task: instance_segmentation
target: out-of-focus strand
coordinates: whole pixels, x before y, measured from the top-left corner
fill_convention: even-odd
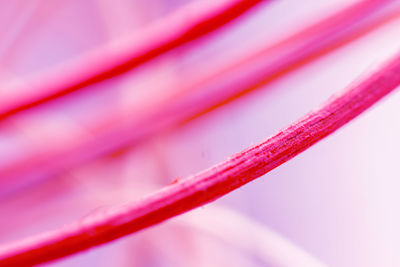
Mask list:
[[[223,0],[221,1],[209,1],[191,4],[183,8],[171,16],[160,21],[139,35],[130,44],[125,44],[112,52],[102,51],[80,61],[80,65],[68,73],[63,72],[55,75],[57,77],[44,77],[36,84],[29,84],[29,90],[23,89],[12,89],[23,93],[1,101],[2,105],[0,109],[0,121],[15,114],[38,106],[47,102],[86,88],[90,88],[89,86],[123,74],[173,49],[188,43],[212,32],[239,17],[258,4],[263,2],[267,2],[271,0]]]
[[[292,266],[309,267],[328,267],[323,262],[291,242],[287,239],[255,220],[241,213],[223,206],[214,205],[204,210],[198,210],[194,211],[189,214],[181,216],[173,221],[176,223],[183,223],[183,226],[190,227],[212,236],[240,249],[240,251],[255,256],[262,262],[263,266],[286,267]],[[238,231],[238,229],[247,229],[244,231]]]

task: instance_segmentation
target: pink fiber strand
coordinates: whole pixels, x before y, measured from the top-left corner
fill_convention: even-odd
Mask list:
[[[213,201],[255,179],[265,174],[294,157],[325,137],[334,132],[351,120],[359,115],[392,91],[400,84],[400,55],[397,55],[374,73],[359,82],[349,86],[347,90],[333,97],[324,105],[316,109],[298,121],[259,144],[246,149],[230,157],[221,163],[186,179],[170,185],[161,190],[128,205],[84,219],[57,231],[49,232],[38,237],[34,237],[24,241],[3,247],[0,253],[0,266],[28,266],[58,259],[114,240],[162,222],[173,217]]]
[[[322,55],[332,49],[344,44],[348,41],[358,37],[390,18],[398,16],[398,9],[393,9],[389,4],[394,1],[377,1],[365,0],[349,6],[309,26],[299,30],[274,44],[259,48],[240,59],[228,64],[221,69],[213,70],[203,76],[196,78],[177,88],[173,86],[162,89],[165,95],[161,97],[162,101],[143,103],[141,110],[130,110],[123,114],[108,114],[99,121],[89,126],[90,132],[96,132],[96,136],[77,136],[73,138],[74,143],[62,141],[49,147],[46,151],[41,147],[40,153],[28,153],[20,160],[4,166],[0,167],[0,175],[4,193],[7,188],[18,188],[20,184],[26,185],[29,180],[30,174],[38,170],[48,176],[55,174],[62,170],[76,166],[84,162],[117,150],[169,127],[182,123],[189,119],[200,115],[214,107],[222,105],[232,98],[242,95],[283,75],[318,56]]]

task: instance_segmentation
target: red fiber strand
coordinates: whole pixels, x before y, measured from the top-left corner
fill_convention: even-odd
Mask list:
[[[123,116],[129,120],[124,121],[119,118],[120,114],[114,114],[108,118],[104,118],[100,125],[87,125],[91,129],[98,134],[92,139],[76,138],[76,142],[60,149],[42,151],[40,156],[33,153],[12,164],[0,168],[0,181],[4,190],[14,186],[17,188],[19,183],[26,185],[29,175],[37,170],[52,174],[64,169],[73,167],[87,161],[116,150],[138,141],[166,128],[183,123],[188,120],[201,115],[276,79],[322,55],[361,36],[391,18],[398,16],[398,9],[394,10],[394,16],[389,1],[366,0],[351,5],[311,25],[292,34],[280,41],[275,42],[272,46],[263,47],[239,60],[220,69],[213,71],[197,80],[189,81],[187,85],[177,89],[168,87],[159,91],[168,92],[178,91],[178,94],[169,95],[160,103],[150,103],[141,110],[140,115],[136,112],[128,112]],[[202,96],[196,98],[197,93]]]
[[[268,2],[271,0],[232,0],[220,3],[208,5],[212,7],[200,6],[197,2],[195,5],[184,8],[174,16],[158,24],[160,26],[154,28],[149,32],[145,32],[142,37],[135,41],[124,50],[106,55],[101,54],[101,59],[93,61],[89,60],[76,72],[71,73],[68,75],[63,74],[58,78],[53,78],[37,86],[37,89],[23,90],[24,94],[28,93],[15,98],[15,100],[5,101],[5,103],[0,109],[0,121],[20,112],[33,108],[47,102],[86,88],[91,85],[107,80],[125,73],[173,49],[188,43],[212,32],[237,18],[256,5],[262,2]],[[144,45],[137,45],[138,42]]]
[[[351,86],[345,91],[333,97],[327,103],[265,141],[230,157],[224,161],[198,174],[178,182],[122,208],[87,218],[61,230],[47,233],[41,237],[32,238],[27,241],[4,247],[0,253],[0,266],[29,266],[61,258],[116,239],[149,227],[212,201],[263,175],[294,157],[314,144],[335,131],[360,114],[393,90],[400,84],[400,54],[399,54],[373,74],[361,81]]]

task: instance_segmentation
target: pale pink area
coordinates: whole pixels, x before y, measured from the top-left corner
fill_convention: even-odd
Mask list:
[[[266,266],[256,254],[263,249],[250,247],[244,228],[230,234],[229,210],[260,227],[262,233],[271,233],[304,257],[333,266],[363,267],[376,266],[400,266],[398,243],[400,216],[398,212],[399,187],[397,162],[400,130],[397,121],[400,98],[398,91],[344,128],[299,156],[258,180],[201,209],[201,215],[190,213],[159,226],[53,264],[60,266]],[[3,244],[59,227],[115,205],[127,203],[164,186],[176,179],[181,179],[208,167],[245,148],[262,140],[297,119],[358,78],[400,49],[400,20],[392,20],[388,24],[252,93],[176,128],[168,130],[111,155],[72,169],[67,169],[48,180],[41,179],[25,188],[23,181],[11,196],[4,189],[0,206],[0,243]],[[128,114],[139,114],[150,100],[158,103],[176,87],[247,54],[262,43],[285,36],[299,26],[314,20],[350,2],[342,0],[275,1],[230,28],[190,46],[174,51],[121,78],[100,84],[96,93],[75,95],[47,105],[38,110],[11,119],[0,126],[0,167],[32,155],[40,155],[47,149],[67,146],[85,138],[91,138],[109,126],[99,123],[107,117],[113,126],[115,117],[129,122]],[[92,50],[128,38],[143,27],[172,12],[190,1],[125,1],[77,1],[8,1],[0,2],[0,55],[0,81],[5,84],[23,84],[26,78],[78,59]],[[227,209],[226,221],[213,222],[221,206]],[[226,233],[212,232],[223,227],[223,222],[227,224]],[[0,90],[0,96],[14,93]],[[204,230],[195,224],[203,221]],[[31,176],[42,177],[39,171]],[[98,129],[90,125],[102,125]]]

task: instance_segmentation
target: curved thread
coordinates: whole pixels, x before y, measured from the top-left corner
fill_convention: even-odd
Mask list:
[[[204,76],[189,82],[181,88],[167,87],[159,92],[168,92],[160,103],[144,103],[139,112],[132,110],[122,114],[125,120],[121,120],[121,114],[110,114],[102,119],[101,123],[87,126],[97,135],[89,138],[80,136],[74,137],[75,143],[59,141],[60,146],[54,145],[41,152],[39,157],[35,152],[27,152],[24,157],[17,161],[0,168],[0,183],[4,185],[0,191],[0,196],[18,189],[19,185],[31,182],[30,177],[31,173],[43,173],[43,177],[49,177],[63,169],[70,168],[129,145],[171,126],[178,125],[203,114],[274,80],[326,53],[355,39],[395,17],[400,13],[398,8],[393,10],[389,4],[393,1],[375,1],[367,0],[353,4],[292,34],[270,46],[263,47],[238,60]]]
[[[29,266],[61,258],[111,241],[154,225],[212,201],[263,175],[294,157],[314,144],[335,131],[360,114],[393,90],[400,84],[400,55],[396,55],[393,59],[367,78],[349,87],[346,91],[333,97],[327,103],[265,141],[230,157],[221,163],[186,179],[172,184],[157,192],[141,199],[129,205],[87,218],[65,228],[9,246],[3,247],[0,253],[0,266]]]

